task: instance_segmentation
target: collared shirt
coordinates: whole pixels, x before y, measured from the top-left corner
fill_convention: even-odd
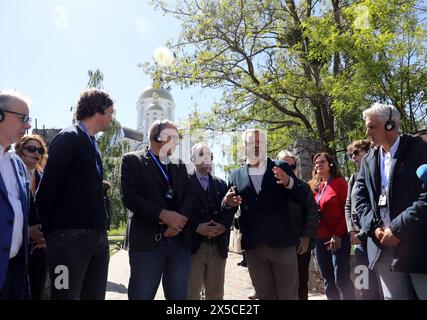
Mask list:
[[[395,142],[391,147],[389,152],[385,151],[381,146],[380,151],[381,175],[381,190],[382,188],[381,195],[388,195],[389,185],[390,176],[391,162],[395,155],[399,146],[400,142],[400,137],[399,135]],[[383,223],[385,227],[390,227],[391,223],[390,216],[388,205],[380,208],[380,212]]]
[[[205,191],[208,189],[209,185],[209,175],[207,174],[203,176],[197,171],[197,169],[196,168],[195,172],[198,179],[202,187]]]
[[[9,258],[15,257],[18,253],[20,249],[23,242],[23,228],[24,224],[23,217],[23,211],[20,196],[19,188],[18,183],[13,166],[11,160],[9,152],[5,152],[5,148],[0,144],[0,173],[2,177],[8,193],[8,200],[12,207],[14,213],[14,217],[12,237],[10,252]]]
[[[261,161],[257,167],[252,167],[248,166],[248,172],[253,185],[257,194],[261,193],[261,189],[263,177],[267,169],[267,159],[265,159]],[[289,176],[289,182],[287,186],[285,186],[285,188],[290,189],[292,189],[294,182],[293,178]],[[248,162],[247,160],[247,164],[249,164]]]

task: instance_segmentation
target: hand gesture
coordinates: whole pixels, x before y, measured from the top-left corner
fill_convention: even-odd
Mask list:
[[[288,174],[282,169],[276,166],[274,166],[272,170],[274,175],[274,176],[278,181],[275,182],[278,184],[283,184],[281,185],[286,186],[289,184],[290,178]]]
[[[30,226],[28,231],[29,233],[29,237],[32,241],[34,244],[34,248],[38,248],[45,247],[46,245],[46,240],[45,240],[43,232],[41,230],[41,225],[39,224],[31,226]]]
[[[399,244],[400,243],[400,239],[397,238],[392,232],[390,228],[385,228],[384,231],[382,239],[380,241],[381,244],[387,246],[395,246]]]
[[[238,195],[237,194],[236,190],[237,190],[235,186],[230,187],[230,188],[225,196],[224,200],[227,207],[232,208],[240,205],[242,201],[242,198]]]
[[[336,251],[341,248],[341,238],[335,235],[333,235],[330,240],[324,243],[324,246],[325,244],[327,250],[329,250],[333,252]]]
[[[185,226],[187,222],[187,217],[182,215],[175,211],[170,210],[162,209],[159,216],[160,220],[160,225],[162,222],[165,224],[169,227],[179,232],[182,231]]]
[[[165,238],[166,237],[173,237],[179,234],[181,231],[178,230],[171,227],[168,227],[163,234]]]
[[[357,232],[353,231],[352,230],[349,234],[349,236],[351,244],[355,245],[359,245],[362,244],[362,243],[358,237],[357,236]]]
[[[380,241],[381,241],[384,235],[384,228],[380,227],[382,228],[376,228],[374,232],[375,233],[375,237]]]
[[[225,228],[222,224],[218,223],[211,219],[210,221],[199,224],[198,229],[197,227],[196,232],[204,236],[209,237],[215,237],[220,235],[225,232]]]
[[[297,252],[300,255],[302,255],[307,252],[309,245],[309,237],[300,237],[300,243],[298,247]]]

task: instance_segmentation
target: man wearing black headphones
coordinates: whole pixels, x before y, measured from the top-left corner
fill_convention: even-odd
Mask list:
[[[36,203],[44,233],[47,237],[47,249],[49,269],[52,286],[51,299],[70,300],[104,300],[105,296],[108,271],[109,251],[107,232],[108,215],[105,206],[103,184],[103,171],[101,155],[94,136],[99,132],[104,132],[108,130],[112,122],[114,110],[113,102],[108,93],[92,88],[82,92],[77,105],[76,114],[77,124],[64,129],[54,138],[49,147],[49,156],[42,179],[36,194]]]
[[[427,186],[417,178],[416,171],[419,166],[427,162],[427,146],[420,137],[415,137],[405,134],[399,135],[400,116],[399,112],[395,107],[376,103],[363,112],[367,134],[375,145],[368,153],[362,161],[359,175],[355,184],[355,194],[356,210],[360,218],[361,225],[368,235],[368,248],[369,268],[374,270],[380,280],[384,299],[427,299],[427,231]]]
[[[188,226],[193,203],[193,196],[187,171],[183,163],[170,158],[180,139],[176,125],[168,120],[154,122],[149,129],[149,149],[128,153],[123,156],[121,171],[121,192],[124,206],[132,212],[129,218],[129,256],[131,269],[128,292],[129,300],[153,300],[162,279],[164,294],[167,300],[185,300],[187,296],[188,280],[190,269],[190,230]]]
[[[25,166],[17,155],[8,151],[12,144],[20,140],[27,130],[31,128],[29,115],[28,100],[12,91],[0,91],[0,249],[0,300],[15,300],[28,299],[29,293],[27,275],[28,253],[28,226],[29,204],[29,191]]]

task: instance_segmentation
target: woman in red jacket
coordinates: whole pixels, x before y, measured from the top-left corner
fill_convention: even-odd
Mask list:
[[[316,256],[324,281],[326,297],[330,300],[350,300],[355,299],[354,289],[350,279],[350,252],[351,246],[347,232],[344,210],[345,206],[348,187],[346,181],[342,176],[338,167],[331,156],[327,153],[323,152],[314,156],[313,161],[314,167],[312,173],[312,178],[309,183],[319,208],[319,225],[317,230],[316,251]]]

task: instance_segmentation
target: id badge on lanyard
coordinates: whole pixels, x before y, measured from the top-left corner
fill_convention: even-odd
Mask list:
[[[380,195],[378,203],[378,205],[381,209],[381,207],[386,207],[387,205],[387,196],[385,194],[381,194],[383,195]]]

